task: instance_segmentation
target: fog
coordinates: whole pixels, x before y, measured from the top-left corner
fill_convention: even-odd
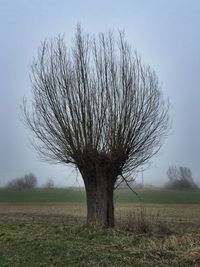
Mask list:
[[[41,185],[49,178],[53,178],[56,185],[61,186],[74,186],[83,185],[81,178],[77,179],[78,174],[76,170],[64,165],[50,165],[39,160],[29,141],[30,133],[24,126],[20,120],[20,104],[24,95],[31,99],[31,88],[29,78],[30,66],[34,56],[36,56],[39,44],[46,38],[54,36],[60,33],[65,35],[66,42],[70,44],[78,22],[81,22],[84,31],[94,34],[111,30],[124,30],[128,41],[140,54],[144,63],[150,64],[157,74],[165,97],[170,99],[171,106],[170,115],[172,122],[171,130],[160,152],[152,160],[150,169],[144,171],[144,182],[148,184],[163,185],[167,180],[166,171],[170,165],[185,166],[191,168],[194,180],[200,184],[200,166],[199,162],[200,146],[199,138],[200,134],[200,126],[199,121],[200,107],[199,103],[200,95],[199,87],[200,83],[200,54],[199,50],[200,36],[200,4],[199,0],[187,1],[181,0],[161,1],[157,0],[151,1],[97,1],[28,1],[8,1],[0,0],[0,33],[1,37],[0,48],[0,123],[1,127],[0,136],[0,186],[5,185],[9,180],[31,172],[37,176]],[[141,173],[137,179],[141,182]]]

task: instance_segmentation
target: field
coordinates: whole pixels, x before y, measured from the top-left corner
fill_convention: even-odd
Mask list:
[[[85,203],[85,193],[83,189],[77,189],[73,190],[69,188],[70,189],[59,189],[58,188],[46,190],[41,189],[30,191],[12,191],[0,190],[0,203],[22,203],[45,202],[52,203],[50,202],[58,203],[56,202],[65,203]],[[180,191],[166,190],[150,189],[148,190],[137,190],[140,200],[134,193],[129,190],[119,190],[115,192],[114,199],[115,203],[138,203],[142,200],[143,203],[168,204],[200,204],[200,191]]]
[[[51,189],[53,190],[42,190],[22,192],[16,192],[0,191],[0,266],[28,267],[47,266],[146,266],[181,266],[185,267],[194,266],[200,266],[200,192],[184,192],[149,190],[138,192],[142,199],[142,204],[133,193],[125,191],[118,191],[115,195],[116,228],[112,229],[89,227],[84,226],[86,216],[85,193],[81,190]]]

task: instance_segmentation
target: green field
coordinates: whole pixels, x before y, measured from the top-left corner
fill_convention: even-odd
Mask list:
[[[172,204],[200,204],[200,191],[181,191],[159,190],[141,190],[135,191],[139,194],[140,199],[132,192],[129,190],[117,190],[114,197],[114,201],[118,203],[139,203],[141,198],[143,203],[149,203]],[[0,203],[4,203],[8,202],[12,203],[31,202],[41,202],[78,203],[84,203],[86,199],[84,190],[59,189],[55,189],[47,190],[41,189],[30,191],[18,191],[20,192],[1,190],[0,193]]]

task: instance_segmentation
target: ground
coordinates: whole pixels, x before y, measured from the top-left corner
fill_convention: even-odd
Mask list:
[[[143,203],[139,203],[136,198],[123,190],[116,195],[116,228],[112,229],[89,227],[85,226],[86,207],[84,193],[70,190],[68,194],[64,191],[55,190],[46,192],[21,192],[21,195],[16,192],[0,192],[0,266],[16,267],[59,266],[135,266],[158,266],[162,267],[173,266],[200,266],[200,209],[199,198],[200,192],[182,192],[182,194],[168,191],[140,192],[143,197]],[[184,204],[186,195],[189,202],[194,204]],[[37,198],[41,202],[36,202]],[[150,198],[152,203],[148,203]]]

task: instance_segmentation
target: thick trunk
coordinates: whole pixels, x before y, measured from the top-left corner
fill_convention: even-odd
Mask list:
[[[93,179],[89,179],[85,178],[84,180],[85,184],[87,200],[87,224],[90,225],[94,225],[92,224],[99,225],[113,227],[114,225],[114,213],[113,196],[114,184],[114,180],[112,177],[108,177],[100,175],[97,176],[99,177],[93,177]]]

